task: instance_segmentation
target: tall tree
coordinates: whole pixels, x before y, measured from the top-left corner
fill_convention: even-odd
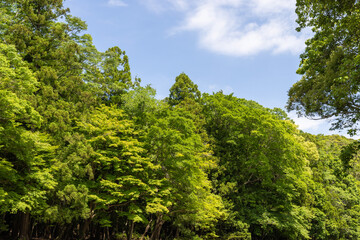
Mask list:
[[[159,179],[163,179],[163,185],[159,192],[159,200],[166,208],[161,211],[153,212],[156,219],[156,223],[153,229],[152,239],[159,239],[161,227],[168,222],[168,231],[172,229],[178,233],[176,235],[188,238],[200,233],[208,237],[215,237],[214,227],[217,221],[225,214],[221,198],[212,192],[212,185],[208,178],[207,172],[216,166],[215,158],[212,155],[208,145],[204,144],[200,134],[196,132],[195,125],[193,119],[192,113],[178,106],[174,109],[164,108],[159,114],[156,120],[148,130],[146,145],[151,159],[162,167],[158,173]]]
[[[47,207],[39,207],[38,211],[26,211],[26,221],[19,225],[32,230],[35,235],[49,236],[56,233],[50,231],[47,225],[54,222],[62,224],[71,222],[72,218],[85,217],[87,208],[86,201],[78,201],[86,198],[86,190],[81,185],[72,183],[76,189],[70,187],[69,181],[74,180],[70,177],[76,174],[78,163],[74,163],[74,159],[65,154],[73,141],[78,141],[77,135],[74,130],[76,119],[92,109],[97,102],[95,98],[82,78],[84,64],[86,56],[85,51],[91,40],[88,36],[81,36],[80,32],[86,28],[85,23],[79,19],[69,15],[69,10],[64,8],[62,0],[23,0],[9,1],[5,0],[0,2],[1,10],[7,18],[0,19],[6,22],[1,22],[0,39],[5,43],[14,45],[16,52],[25,63],[36,79],[36,88],[27,99],[28,103],[23,103],[22,107],[29,105],[40,115],[42,124],[30,129],[34,132],[39,131],[39,135],[52,136],[51,143],[59,147],[55,149],[51,164],[43,163],[37,155],[42,156],[45,151],[39,148],[28,146],[28,151],[33,151],[31,161],[37,161],[37,164],[30,164],[27,171],[31,172],[33,166],[42,165],[37,169],[56,177],[56,183],[50,191],[38,188],[31,195],[41,197],[43,202]],[[78,196],[71,200],[77,208],[70,214],[64,214],[62,219],[58,217],[70,201],[64,200],[65,195]],[[9,223],[20,222],[15,218],[20,218],[22,214],[18,214],[10,219]],[[10,89],[16,87],[9,82],[6,88]],[[36,215],[41,211],[45,212],[40,218]],[[24,68],[12,66],[18,71]],[[15,77],[10,76],[11,81],[16,81]],[[37,184],[29,184],[30,189]],[[14,227],[14,232],[19,231]],[[29,87],[29,91],[35,87]],[[79,158],[75,159],[80,162]]]
[[[328,1],[324,0],[311,1],[305,0],[297,0],[297,5],[296,12],[298,16],[297,22],[300,26],[296,29],[299,31],[310,26],[314,33],[313,37],[306,41],[306,47],[305,51],[301,56],[300,68],[296,72],[302,76],[302,79],[293,85],[289,92],[288,110],[295,110],[300,114],[304,115],[311,118],[330,118],[333,122],[333,129],[337,129],[348,128],[350,134],[355,134],[358,129],[358,122],[360,118],[360,106],[359,81],[360,73],[359,69],[360,59],[359,50],[360,34],[358,24],[360,20],[360,5],[359,1],[351,0]]]
[[[128,239],[132,239],[132,234],[134,230],[134,224],[139,223],[147,223],[146,204],[153,201],[156,189],[159,188],[154,174],[159,168],[151,162],[149,158],[146,158],[145,150],[140,142],[135,139],[137,134],[133,127],[133,123],[127,119],[123,111],[119,109],[114,105],[109,107],[104,105],[93,111],[91,115],[86,116],[78,122],[79,132],[83,134],[81,145],[76,141],[68,154],[73,155],[72,158],[82,158],[82,161],[74,161],[74,164],[79,164],[76,168],[79,173],[75,177],[74,182],[81,182],[89,190],[88,197],[90,204],[90,215],[88,215],[84,223],[88,229],[92,221],[92,226],[109,227],[113,227],[117,226],[119,232],[122,230],[126,231]],[[82,148],[82,151],[74,151],[74,148]],[[82,155],[74,155],[77,152],[82,152]],[[86,233],[84,228],[82,235]]]
[[[71,130],[72,120],[80,115],[84,111],[89,109],[90,105],[94,103],[94,98],[87,89],[86,85],[81,77],[82,71],[82,62],[84,61],[82,52],[84,43],[88,42],[89,38],[86,36],[81,36],[80,32],[86,29],[86,24],[79,19],[69,15],[69,10],[64,8],[62,0],[48,0],[44,1],[36,0],[27,1],[23,0],[9,1],[5,0],[0,3],[6,14],[11,19],[0,32],[1,34],[0,38],[8,44],[14,44],[19,54],[25,61],[29,63],[29,68],[34,72],[39,84],[35,97],[32,102],[37,111],[43,116],[43,129],[55,135],[60,138],[67,132]]]
[[[209,133],[215,140],[214,154],[219,158],[219,166],[218,171],[214,173],[216,187],[220,194],[233,206],[232,210],[235,214],[235,221],[245,222],[249,225],[249,229],[254,239],[273,238],[300,239],[309,238],[310,223],[312,216],[311,210],[309,207],[311,203],[308,189],[312,182],[308,164],[313,155],[304,149],[311,147],[300,135],[294,124],[287,120],[281,120],[278,115],[272,114],[270,110],[264,108],[257,104],[228,95],[218,93],[212,96],[205,96],[204,100],[205,104],[204,110],[207,117],[207,122],[206,126]],[[234,225],[232,230],[244,235],[247,231],[239,229]]]
[[[30,100],[34,97],[34,93],[37,89],[38,83],[32,71],[28,68],[28,64],[21,59],[14,46],[0,43],[0,201],[1,203],[0,212],[2,219],[11,218],[14,225],[8,226],[0,221],[0,232],[8,230],[14,238],[29,239],[30,227],[30,214],[39,217],[45,214],[48,207],[47,202],[47,191],[53,191],[57,183],[52,174],[51,167],[54,149],[51,145],[50,137],[38,131],[42,121],[40,114],[33,108]]]
[[[191,98],[186,98],[174,107],[169,108],[169,104],[155,99],[155,91],[148,86],[144,88],[139,87],[124,95],[124,107],[131,117],[138,124],[137,128],[143,132],[139,137],[144,141],[148,156],[159,168],[155,173],[159,185],[155,196],[147,206],[146,210],[149,215],[150,224],[148,225],[151,239],[158,239],[162,236],[167,236],[189,238],[198,234],[204,237],[214,237],[214,224],[225,214],[220,196],[213,194],[213,189],[208,178],[208,171],[216,166],[216,162],[209,148],[208,142],[204,141],[206,134],[202,128],[205,120],[201,118],[201,106]]]
[[[83,76],[84,81],[91,87],[94,94],[100,98],[102,102],[108,105],[114,104],[121,105],[122,101],[122,95],[131,88],[139,86],[140,79],[136,78],[134,82],[132,81],[128,57],[125,52],[118,47],[112,47],[103,53],[97,51],[92,45],[91,41],[85,44],[84,50],[86,58],[84,66],[85,72]]]
[[[181,73],[180,75],[176,77],[175,82],[171,88],[170,89],[170,94],[168,100],[169,104],[173,106],[179,104],[179,103],[187,98],[198,100],[200,99],[201,95],[200,91],[198,90],[198,86],[194,83],[191,80],[185,73]]]

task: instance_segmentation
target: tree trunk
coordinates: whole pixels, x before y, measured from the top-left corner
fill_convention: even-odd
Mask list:
[[[180,233],[179,228],[178,226],[176,229],[176,233],[175,236],[177,240],[179,237],[179,231]]]
[[[29,240],[30,238],[30,215],[29,213],[25,213],[21,212],[19,216],[20,218],[19,225],[20,223],[19,239],[22,240]]]
[[[141,237],[140,240],[143,240],[151,225],[152,219],[151,219],[147,225],[144,232]]]
[[[163,219],[163,215],[162,214],[158,216],[155,224],[153,232],[150,239],[153,240],[159,240],[160,238],[161,229],[164,222],[162,219]]]
[[[59,233],[61,233],[57,236],[56,240],[65,240],[69,238],[70,232],[71,231],[70,226],[64,225],[59,229]]]
[[[85,219],[82,225],[81,224],[80,235],[81,239],[86,239],[89,228],[89,227],[91,220],[90,218],[86,219]]]
[[[134,221],[131,220],[128,228],[127,235],[127,240],[131,240],[132,238],[134,227]]]
[[[105,227],[104,232],[104,239],[106,240],[110,239],[109,227]]]

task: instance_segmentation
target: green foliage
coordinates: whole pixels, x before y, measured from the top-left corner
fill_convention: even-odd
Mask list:
[[[129,89],[138,85],[140,80],[138,78],[134,83],[131,78],[130,67],[128,57],[119,47],[114,47],[110,48],[104,53],[99,52],[93,47],[91,42],[88,42],[86,47],[84,49],[86,56],[90,56],[86,59],[85,66],[86,72],[84,75],[84,80],[92,86],[94,92],[102,101],[108,105],[113,104],[121,105],[121,96]]]
[[[143,156],[145,151],[139,142],[135,139],[136,133],[132,127],[133,123],[128,120],[124,119],[123,111],[113,107],[102,106],[94,111],[90,115],[78,122],[79,129],[85,136],[86,142],[91,148],[87,161],[83,162],[84,176],[81,177],[87,177],[88,187],[90,190],[91,198],[98,209],[112,208],[121,210],[123,216],[127,210],[126,216],[131,220],[143,222],[144,218],[145,206],[141,206],[140,202],[150,199],[154,194],[154,190],[157,186],[152,181],[152,172],[156,171],[157,167],[151,163],[149,159]]]
[[[219,159],[219,170],[214,173],[216,186],[221,195],[233,204],[233,209],[236,213],[236,219],[248,223],[253,237],[276,236],[283,236],[292,239],[309,238],[309,231],[312,214],[309,206],[311,202],[308,189],[311,184],[311,172],[308,165],[310,159],[314,157],[306,151],[307,144],[296,129],[296,126],[287,120],[280,120],[278,116],[270,113],[267,109],[259,107],[255,108],[247,106],[253,104],[229,95],[218,93],[212,96],[205,96],[205,113],[207,117],[207,130],[215,139],[214,153]]]
[[[359,37],[358,24],[360,17],[359,2],[350,0],[336,1],[314,1],[298,0],[296,10],[298,17],[297,21],[299,25],[298,31],[307,27],[311,27],[314,33],[313,37],[306,41],[307,47],[301,57],[300,67],[297,73],[302,75],[302,79],[294,85],[289,92],[288,110],[295,110],[300,114],[313,118],[330,118],[333,122],[332,129],[348,129],[348,134],[355,135],[358,130],[359,111],[359,86],[358,82],[359,74],[358,68],[359,62]],[[319,159],[311,162],[315,184],[312,189],[315,202],[313,211],[315,216],[312,223],[311,236],[315,239],[359,239],[358,219],[357,211],[359,202],[358,193],[358,143],[338,136],[317,136],[305,135],[309,140],[317,144]]]
[[[184,232],[187,228],[204,231],[212,234],[214,224],[224,213],[222,202],[219,197],[211,192],[212,186],[205,173],[216,165],[207,145],[202,142],[201,136],[196,131],[192,113],[179,106],[173,110],[166,108],[160,112],[152,126],[149,128],[147,136],[147,147],[150,157],[153,161],[161,166],[161,171],[159,171],[159,176],[164,182],[163,188],[159,190],[162,197],[163,205],[167,207],[166,213],[175,224],[179,228]]]
[[[324,136],[320,135],[316,136],[305,134],[305,137],[316,144],[319,154],[319,158],[315,161],[311,161],[311,167],[313,171],[313,178],[316,185],[313,185],[312,194],[315,199],[313,209],[315,216],[312,223],[311,235],[313,239],[359,239],[359,234],[358,223],[360,219],[357,213],[359,201],[359,186],[354,174],[358,174],[354,171],[349,169],[350,160],[345,165],[340,157],[342,149],[352,146],[352,141],[343,137],[335,135],[331,136]],[[358,159],[354,159],[350,162],[354,163]]]
[[[170,88],[170,94],[168,100],[169,104],[173,106],[179,104],[179,103],[187,98],[198,100],[200,99],[201,95],[200,91],[198,90],[198,86],[192,82],[190,78],[184,73],[181,73],[180,75],[176,77],[174,85]]]
[[[31,211],[35,215],[39,215],[47,208],[46,199],[46,193],[53,190],[57,184],[51,173],[50,160],[54,149],[49,143],[49,136],[48,136],[37,131],[42,119],[38,112],[32,106],[30,100],[37,89],[37,82],[32,72],[24,61],[19,57],[14,46],[2,44],[0,44],[0,184],[1,200],[0,215],[9,212],[14,214],[20,212],[26,213]],[[0,223],[0,229],[5,230],[5,226]]]
[[[80,33],[87,28],[83,21],[70,15],[68,9],[64,9],[62,0],[2,0],[0,6],[0,238],[9,239],[52,238],[61,239],[273,239],[360,239],[360,185],[359,142],[336,136],[317,136],[301,133],[282,109],[267,109],[255,102],[220,93],[203,95],[185,73],[180,74],[171,88],[169,99],[155,100],[156,89],[140,86],[140,79],[132,79],[127,55],[118,47],[113,47],[102,53],[95,48],[90,35]],[[297,9],[300,27],[313,26],[316,34],[308,43],[299,72],[305,77],[290,90],[289,109],[304,111],[308,116],[338,117],[335,128],[349,127],[356,131],[357,113],[357,25],[353,23],[358,17],[358,1],[299,1]],[[314,83],[317,89],[309,89]]]
[[[313,37],[306,41],[307,46],[305,51],[301,56],[301,63],[297,73],[302,75],[302,79],[293,85],[289,92],[288,110],[295,110],[300,114],[313,118],[330,118],[333,122],[333,129],[339,129],[348,128],[350,134],[356,134],[357,127],[357,123],[359,119],[359,71],[358,67],[360,62],[359,52],[359,41],[360,35],[358,29],[358,23],[360,19],[360,2],[351,0],[331,1],[316,1],[298,0],[296,11],[298,16],[299,30],[307,27],[311,27],[314,33]]]
[[[156,91],[148,85],[145,87],[138,86],[133,89],[122,95],[122,100],[123,104],[122,107],[133,121],[136,123],[137,127],[144,128],[142,129],[149,127],[150,124],[157,120],[154,120],[156,112],[160,111],[165,106],[159,100],[155,99]]]
[[[340,158],[342,162],[345,169],[347,169],[357,167],[356,161],[357,161],[359,157],[358,155],[360,148],[360,142],[358,141],[354,141],[356,142],[352,142],[345,146],[341,151]]]

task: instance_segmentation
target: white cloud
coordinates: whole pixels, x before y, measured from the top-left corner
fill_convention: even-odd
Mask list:
[[[298,117],[296,113],[292,112],[291,112],[287,115],[292,119],[293,119],[296,125],[298,125],[299,129],[304,131],[307,132],[316,132],[319,130],[325,130],[327,131],[330,127],[329,121],[325,119],[319,120],[314,120],[303,117]]]
[[[294,118],[292,119],[296,122],[294,123],[300,127],[298,128],[304,131],[308,131],[310,130],[315,131],[319,129],[322,125],[327,124],[326,120],[313,120],[305,118]]]
[[[251,0],[250,3],[254,13],[257,14],[269,14],[280,13],[286,11],[294,11],[295,5],[296,4],[295,0]]]
[[[302,51],[305,45],[304,42],[308,38],[308,34],[300,34],[295,31],[296,24],[295,5],[295,0],[200,0],[196,1],[184,0],[142,0],[142,2],[146,2],[149,9],[156,9],[158,12],[166,10],[175,10],[183,14],[183,18],[179,26],[174,27],[172,34],[178,34],[187,31],[196,32],[198,36],[198,42],[200,47],[217,53],[234,56],[243,56],[254,55],[264,51],[269,51],[275,54],[285,52],[298,53]]]
[[[292,112],[287,115],[295,122],[299,129],[312,134],[336,135],[340,135],[344,136],[348,138],[356,139],[360,139],[360,135],[354,136],[350,136],[345,129],[341,130],[330,130],[331,126],[331,119],[313,120],[303,117],[299,117],[293,112]]]
[[[108,3],[108,4],[112,6],[116,6],[123,7],[128,5],[123,1],[121,0],[109,0]]]

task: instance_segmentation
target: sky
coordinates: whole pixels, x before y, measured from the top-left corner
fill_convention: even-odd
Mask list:
[[[150,84],[157,92],[157,98],[161,99],[169,95],[169,90],[175,81],[176,76],[183,72],[187,74],[193,82],[197,84],[200,91],[210,93],[222,90],[227,94],[233,93],[237,97],[255,101],[268,108],[280,107],[284,109],[287,101],[287,93],[291,86],[302,77],[296,74],[300,60],[299,56],[304,50],[305,40],[311,37],[311,32],[307,30],[299,33],[295,31],[296,25],[295,0],[65,0],[65,6],[69,7],[72,15],[79,17],[88,24],[87,33],[92,34],[94,45],[102,52],[113,46],[118,46],[125,51],[129,58],[132,76],[141,78],[143,86]],[[315,134],[345,134],[335,131],[329,132],[330,124],[325,120],[310,120],[303,118],[298,118],[293,112],[288,115],[293,118],[301,130]]]

